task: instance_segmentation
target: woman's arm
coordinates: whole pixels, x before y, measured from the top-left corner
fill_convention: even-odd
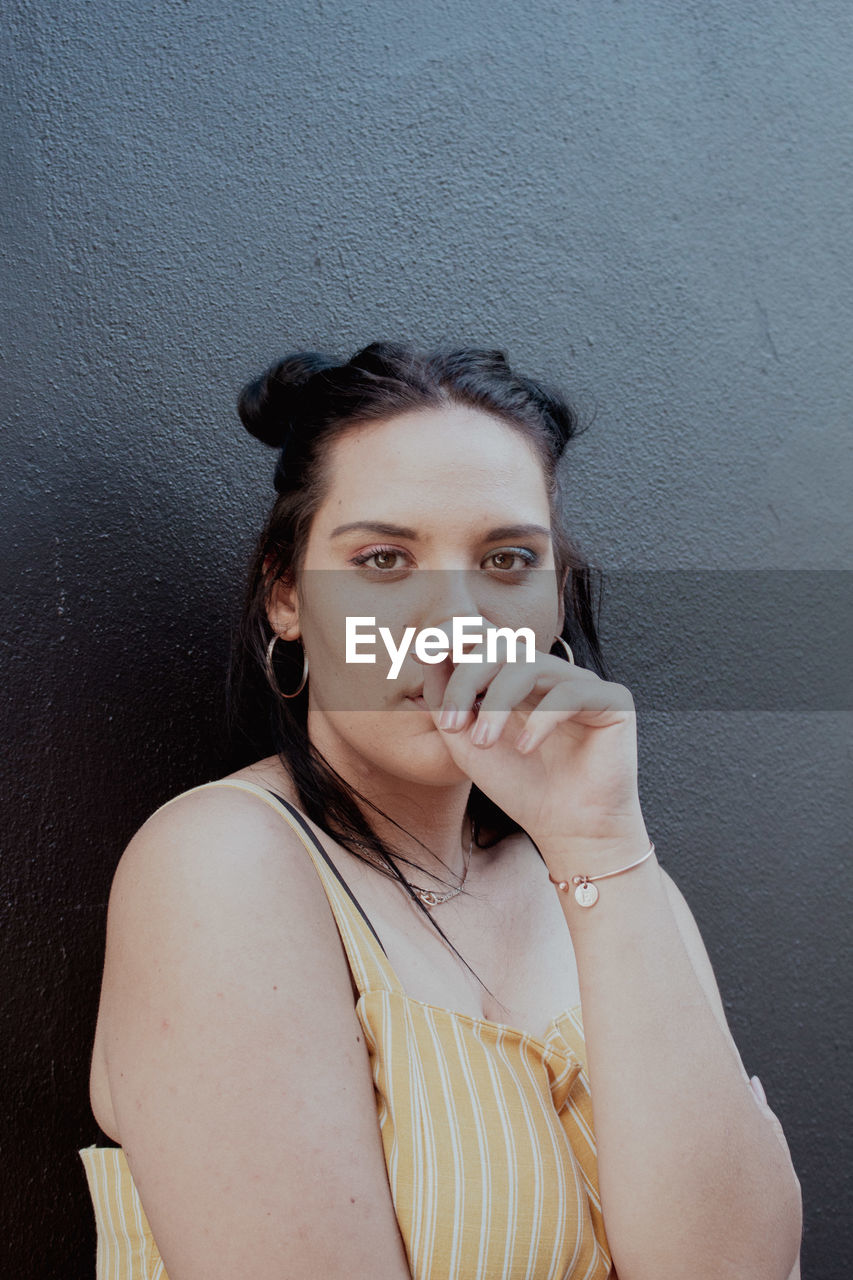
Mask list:
[[[744,1080],[753,1088],[752,1084],[731,1034],[714,972],[697,923],[682,893],[667,872],[661,867],[660,869],[681,936],[700,984],[735,1055]],[[756,1102],[773,1128],[789,1161],[790,1151],[779,1119],[769,1106],[752,1089]],[[787,1280],[801,1280],[799,1246],[797,1259]],[[800,1198],[800,1218],[802,1215],[802,1203]],[[796,1176],[791,1163],[791,1172]]]
[[[224,787],[188,795],[151,817],[124,850],[111,890],[102,1005],[111,1096],[123,1147],[170,1280],[283,1280],[365,1276],[409,1280],[410,1274],[387,1179],[368,1055],[356,1014],[347,962],[322,884],[300,840],[270,808]]]
[[[756,1098],[727,1025],[713,974],[699,931],[683,897],[654,856],[633,871],[600,882],[600,900],[592,909],[579,906],[572,893],[558,892],[571,933],[578,966],[598,1153],[600,1190],[608,1238],[619,1280],[780,1280],[796,1280],[802,1219],[801,1193],[782,1130],[771,1109]],[[644,842],[640,835],[629,847],[609,852],[606,870],[634,861]],[[559,850],[548,851],[558,865]]]

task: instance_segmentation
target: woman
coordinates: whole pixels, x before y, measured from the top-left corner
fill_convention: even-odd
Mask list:
[[[801,1193],[779,1123],[740,1063],[701,936],[683,896],[658,862],[637,798],[636,717],[630,691],[608,679],[596,636],[588,569],[564,533],[557,465],[577,420],[560,397],[511,371],[501,353],[466,350],[430,353],[377,342],[342,364],[308,352],[289,357],[242,393],[240,415],[252,434],[279,449],[275,504],[254,555],[234,682],[240,700],[252,703],[251,668],[262,671],[279,752],[172,799],[142,825],[121,857],[110,896],[104,976],[90,1083],[94,1117],[119,1147],[82,1150],[99,1221],[99,1255],[112,1274],[191,1280],[363,1277],[545,1277],[784,1280],[798,1273]],[[481,632],[443,657],[436,645],[458,619],[482,620]],[[536,648],[512,652],[497,628],[532,631]],[[349,624],[373,634],[359,661],[345,645]]]

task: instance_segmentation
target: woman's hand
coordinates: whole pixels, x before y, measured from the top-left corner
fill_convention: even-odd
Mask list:
[[[485,642],[469,651],[483,654],[483,661],[454,666],[450,654],[439,664],[426,664],[423,696],[451,757],[467,776],[529,834],[547,861],[549,851],[556,855],[551,874],[564,875],[573,853],[583,856],[585,873],[612,869],[624,853],[642,854],[649,845],[637,789],[636,711],[630,691],[564,659],[537,651],[534,662],[485,662]],[[450,706],[460,712],[456,728],[441,727],[441,715]],[[471,734],[487,728],[487,742],[477,746]],[[478,690],[486,689],[478,715],[472,710]]]

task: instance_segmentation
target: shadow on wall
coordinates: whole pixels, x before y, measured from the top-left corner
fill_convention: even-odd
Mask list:
[[[5,1089],[12,1132],[7,1140],[19,1166],[0,1211],[0,1249],[17,1249],[6,1274],[22,1275],[20,1223],[37,1218],[45,1229],[28,1237],[33,1276],[91,1277],[95,1254],[94,1221],[77,1149],[92,1142],[111,1145],[90,1116],[88,1077],[102,967],[107,900],[115,866],[131,835],[160,803],[189,786],[234,770],[249,759],[227,746],[224,729],[224,686],[232,620],[239,603],[248,548],[245,532],[166,493],[141,492],[132,478],[126,483],[96,457],[84,473],[52,468],[48,510],[61,512],[61,528],[46,531],[43,520],[26,520],[16,581],[6,600],[13,628],[5,653],[4,688],[15,690],[4,728],[15,751],[4,753],[2,800],[7,830],[4,940],[7,950],[3,970],[13,978],[1,1011],[4,1043],[11,1047]]]

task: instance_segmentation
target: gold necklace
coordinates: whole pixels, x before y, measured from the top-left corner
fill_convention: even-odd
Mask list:
[[[474,821],[471,817],[471,836],[465,862],[463,875],[458,886],[442,894],[437,893],[432,890],[423,889],[414,885],[410,886],[419,899],[429,908],[439,905],[451,899],[461,892],[467,877],[474,840]],[[373,852],[361,842],[353,838],[353,843],[370,856]],[[374,866],[378,864],[374,860]]]

